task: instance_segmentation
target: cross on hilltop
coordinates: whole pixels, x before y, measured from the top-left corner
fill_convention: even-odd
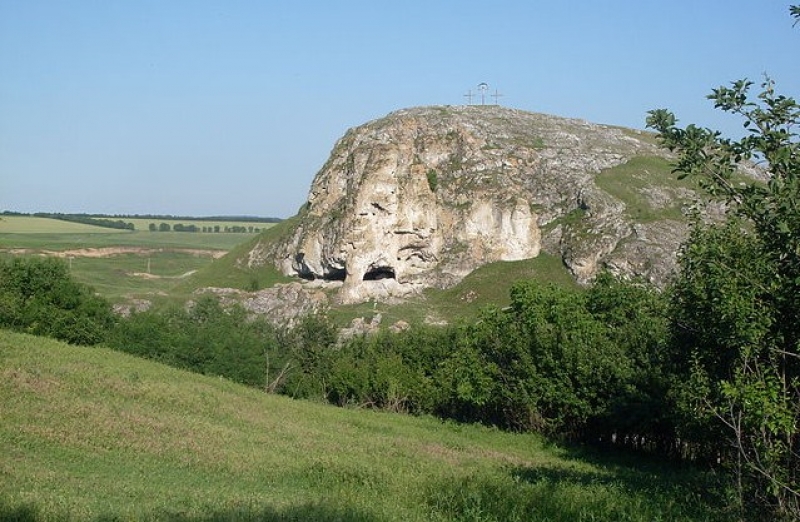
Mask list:
[[[480,97],[480,105],[486,105],[486,94],[489,89],[489,85],[485,82],[481,82],[478,86],[479,94],[474,93],[471,89],[467,91],[467,93],[463,95],[467,100],[467,105],[473,105],[473,98]],[[487,95],[491,98],[494,98],[494,105],[499,105],[499,98],[504,96],[504,94],[501,94],[496,88],[494,94]]]

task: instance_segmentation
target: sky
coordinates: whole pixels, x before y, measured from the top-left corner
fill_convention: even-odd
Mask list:
[[[642,129],[649,109],[670,108],[683,126],[690,123],[718,129],[732,136],[741,135],[741,120],[716,110],[706,96],[714,88],[745,77],[759,84],[767,73],[783,94],[800,98],[800,26],[793,28],[787,0],[585,0],[565,1],[509,0],[484,1],[274,0],[0,0],[0,211],[123,214],[165,214],[185,216],[244,215],[290,218],[304,202],[314,177],[345,130],[403,108],[430,105],[462,105],[483,81],[506,107]]]

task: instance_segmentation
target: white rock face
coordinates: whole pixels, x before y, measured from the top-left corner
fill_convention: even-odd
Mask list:
[[[260,244],[250,254],[246,263],[274,262],[284,273],[312,280],[341,281],[338,300],[348,303],[399,298],[432,286],[443,287],[453,285],[475,268],[489,262],[537,257],[542,250],[561,257],[580,282],[589,281],[601,266],[615,266],[619,271],[644,276],[652,263],[629,262],[613,254],[624,239],[627,251],[648,256],[647,244],[657,244],[625,215],[627,204],[597,187],[594,179],[601,171],[627,162],[631,157],[663,155],[655,145],[622,129],[497,107],[434,107],[403,110],[351,130],[341,138],[313,182],[307,202],[290,234],[275,244]],[[669,227],[671,239],[685,233],[684,224]],[[656,253],[674,264],[674,251],[667,254],[660,250]],[[659,278],[669,271],[658,269]]]

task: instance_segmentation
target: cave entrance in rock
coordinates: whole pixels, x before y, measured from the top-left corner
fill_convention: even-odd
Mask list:
[[[394,269],[391,267],[377,267],[370,270],[364,274],[363,279],[365,281],[373,281],[387,279],[396,279],[396,275]]]
[[[342,268],[343,269],[337,269],[331,268],[325,273],[324,278],[327,281],[343,281],[346,279],[347,273],[346,269]]]

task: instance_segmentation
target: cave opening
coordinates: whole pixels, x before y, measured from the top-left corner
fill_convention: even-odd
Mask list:
[[[346,279],[347,273],[346,269],[342,268],[330,268],[324,275],[324,279],[327,281],[343,281]]]
[[[377,267],[370,270],[364,274],[363,279],[365,281],[373,281],[387,279],[396,279],[396,275],[394,269],[388,266],[382,267]]]

